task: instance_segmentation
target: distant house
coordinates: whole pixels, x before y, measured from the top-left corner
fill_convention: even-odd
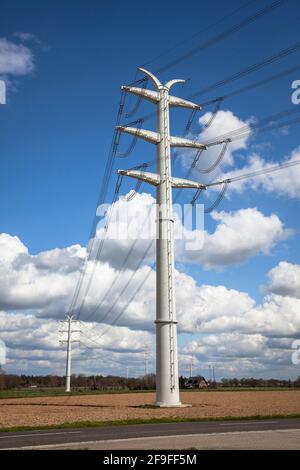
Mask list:
[[[205,378],[202,376],[198,376],[194,377],[191,377],[185,382],[184,387],[185,388],[189,389],[194,388],[205,388],[209,387],[209,385]]]

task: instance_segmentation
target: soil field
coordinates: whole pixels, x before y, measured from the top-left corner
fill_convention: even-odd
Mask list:
[[[45,397],[6,399],[0,400],[0,428],[6,428],[20,426],[33,426],[58,425],[68,422],[91,421],[103,421],[164,418],[213,418],[230,416],[235,417],[300,414],[300,391],[254,391],[204,393],[195,391],[196,392],[181,392],[181,399],[183,403],[193,405],[188,408],[154,408],[146,406],[154,404],[155,397],[154,393],[109,394],[62,397]]]

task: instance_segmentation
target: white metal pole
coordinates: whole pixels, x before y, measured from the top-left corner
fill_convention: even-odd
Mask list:
[[[192,377],[193,373],[193,358],[191,358],[190,365],[190,377]]]
[[[72,317],[68,317],[68,330],[67,347],[67,351],[66,370],[66,387],[65,391],[70,393],[71,389],[71,343],[72,345],[71,336],[71,327]]]
[[[122,87],[122,90],[142,97],[157,105],[157,132],[125,126],[117,126],[116,130],[139,137],[157,146],[157,173],[153,173],[131,170],[118,170],[119,174],[126,175],[139,180],[147,182],[157,187],[157,235],[156,258],[156,338],[156,406],[180,406],[177,347],[177,325],[175,305],[174,272],[174,225],[172,206],[172,187],[183,188],[206,189],[204,184],[186,179],[171,177],[170,146],[191,148],[206,149],[204,144],[184,138],[170,136],[169,127],[169,106],[177,106],[196,110],[201,109],[199,105],[177,97],[169,95],[169,90],[175,83],[184,83],[184,80],[173,79],[169,81],[164,85],[150,72],[144,69],[139,69],[151,79],[155,86],[155,91],[128,86]]]
[[[209,377],[210,385],[212,381],[211,366],[211,365],[209,365]]]
[[[173,228],[171,176],[169,120],[169,95],[167,86],[159,87],[160,99],[158,103],[157,130],[160,135],[160,141],[157,147],[157,170],[160,177],[160,182],[157,188],[157,247],[156,251],[157,287],[156,329],[157,349],[156,374],[156,406],[180,406],[178,371],[177,344],[177,326],[174,294],[174,241]]]
[[[144,370],[145,374],[143,375],[147,376],[148,374],[148,351],[145,351],[145,372]]]

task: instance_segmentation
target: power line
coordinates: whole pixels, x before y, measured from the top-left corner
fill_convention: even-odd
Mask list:
[[[287,0],[281,0],[272,3],[252,16],[247,18],[237,25],[224,32],[190,52],[186,57],[217,42],[222,39],[245,26],[261,16],[265,15],[285,2]],[[119,134],[115,132],[112,144],[103,179],[103,183],[97,206],[103,201],[107,191],[108,183],[110,178],[114,160],[119,142]],[[70,313],[74,309],[81,287],[83,279],[85,275],[85,267],[81,273],[81,279],[76,287],[73,299],[70,308]],[[121,99],[116,124],[119,125],[125,101],[125,97],[121,95]],[[104,241],[103,239],[100,245],[100,253],[102,248]],[[131,153],[134,145],[130,147],[130,151],[125,153]],[[80,314],[83,305],[82,303],[78,314]],[[162,68],[164,70],[169,66],[168,64]],[[180,61],[184,58],[180,57],[176,62]],[[241,6],[235,11],[237,11],[245,6]],[[93,246],[89,253],[93,253]],[[222,19],[215,23],[217,24],[224,19]],[[92,246],[94,242],[94,237],[92,240]],[[127,113],[128,118],[131,113]],[[96,258],[98,259],[99,250]],[[247,5],[251,3],[253,2],[248,2]],[[93,232],[93,227],[92,229],[91,236]]]
[[[259,174],[268,173],[291,166],[295,166],[295,165],[300,163],[300,161],[295,162],[291,162],[287,163],[274,167],[271,169],[266,169],[251,173],[246,175],[242,175],[231,179],[229,177],[225,180],[218,182],[211,183],[207,186],[223,185],[223,189],[217,199],[210,208],[206,210],[206,213],[214,210],[223,198],[226,190],[228,186],[228,184],[239,179],[252,177]],[[124,313],[127,309],[133,299],[138,293],[150,275],[151,271],[149,271],[146,278],[142,282],[134,294],[126,305],[123,309],[106,330],[102,333],[100,337],[104,335],[113,324],[115,324]],[[137,271],[134,271],[129,279],[123,288],[121,292],[108,311],[107,311],[101,321],[105,321],[108,315],[115,306],[121,297],[128,287],[130,283],[133,279]],[[139,266],[141,265],[151,247],[153,240],[148,246],[143,256],[140,261]],[[278,113],[274,116],[281,117],[286,115],[292,110],[288,110],[283,112]],[[267,118],[261,121],[265,122]],[[287,125],[284,123],[280,125]],[[271,126],[267,128],[269,130]],[[131,246],[131,251],[133,248]]]
[[[120,139],[120,133],[115,130],[112,142],[105,170],[103,178],[102,188],[98,200],[97,207],[104,202],[107,191],[108,185],[111,175],[114,162],[116,157]],[[78,283],[76,287],[73,299],[70,307],[69,312],[73,312],[83,283],[84,278],[87,272],[87,267],[92,255],[96,236],[93,237],[95,229],[95,221],[98,219],[95,217],[89,240],[91,241],[91,247],[87,256],[84,268],[82,272]],[[86,287],[84,295],[78,311],[78,319],[81,313],[89,290],[92,282],[96,267],[94,263],[93,270],[88,283]],[[108,229],[108,225],[113,211],[110,211],[108,220],[104,228],[104,236],[100,242],[95,259],[99,259],[101,254]],[[120,100],[116,122],[119,126],[124,109],[126,95],[122,92]],[[122,178],[118,177],[113,198],[112,205],[116,202],[120,189]],[[132,151],[136,143],[133,141],[130,147],[126,152],[126,157]],[[139,119],[137,122],[142,125],[144,119]]]
[[[273,127],[269,126],[270,127],[265,128],[265,130],[271,130],[269,129],[274,128],[274,125]],[[242,90],[249,89],[249,87],[245,87],[247,88],[243,87],[245,88]],[[266,83],[265,81],[261,81],[260,83]],[[280,75],[276,75],[278,76],[282,76],[282,74],[278,74]],[[286,125],[286,123],[282,124],[280,125]],[[240,138],[237,136],[235,136],[235,138]],[[214,143],[210,144],[213,145],[213,144]]]
[[[279,79],[297,71],[300,69],[300,64],[297,65],[274,75],[270,76],[251,84],[245,86],[233,91],[223,95],[222,98],[224,99],[228,99],[232,97],[236,96],[247,91],[249,91],[272,82],[273,81]]]
[[[281,118],[291,113],[300,111],[300,109],[294,107],[285,111],[278,113],[272,115],[261,120],[255,127],[259,132],[263,132],[271,130],[291,124],[299,121],[299,118],[295,120],[286,122],[279,124],[273,124],[259,130],[259,125],[260,125],[266,122],[272,121],[277,118]],[[245,128],[248,134],[252,131],[248,126],[244,126],[227,134],[223,134],[222,136],[218,136],[215,140],[210,142],[211,146],[213,144],[215,145],[219,142],[220,138],[222,139],[226,138],[227,140],[217,160],[219,164],[224,155],[227,149],[229,142],[228,136],[230,135],[232,139],[244,138]],[[224,196],[227,189],[227,180],[222,182],[225,186],[224,191],[221,192],[220,198],[217,199],[213,205],[213,206],[207,209],[207,213],[212,211],[220,203]],[[202,151],[198,151],[193,161],[190,168],[185,176],[185,178],[189,176],[192,169],[195,168],[195,164],[200,155]],[[177,199],[181,191],[179,190],[174,199],[174,203]],[[209,169],[217,167],[216,162],[215,162]],[[130,247],[130,253],[132,252],[133,246]],[[135,276],[133,274],[132,278]]]
[[[217,82],[190,95],[188,98],[194,98],[200,96],[227,84],[237,80],[243,77],[277,61],[293,53],[297,52],[300,48],[300,42],[298,42],[282,50],[277,53],[267,57],[264,59],[256,63],[251,65],[240,71],[233,74],[228,77]]]
[[[100,191],[97,203],[97,208],[103,203],[106,195],[109,181],[111,176],[113,165],[117,150],[118,146],[118,142],[117,137],[119,133],[114,131],[112,142],[108,156],[105,169]],[[83,269],[81,270],[79,279],[76,285],[74,293],[69,307],[68,314],[69,316],[73,313],[76,303],[77,302],[88,265],[89,260],[93,250],[93,246],[95,238],[93,236],[95,230],[97,218],[96,211],[93,220],[92,227],[90,232],[89,241],[91,240],[91,249],[87,253],[84,263]],[[116,123],[119,124],[122,116],[125,104],[126,94],[122,92],[121,95],[117,114]]]
[[[236,31],[241,29],[251,22],[268,13],[278,6],[284,1],[289,1],[287,0],[280,0],[258,12],[254,15],[252,15],[228,30],[213,38],[209,41],[199,46],[188,53],[173,61],[156,70],[157,73],[164,71],[171,67],[177,63],[182,61],[186,58],[188,58],[190,54],[194,55],[195,53],[205,49],[218,42]],[[258,0],[251,0],[245,4],[240,6],[207,27],[197,32],[190,37],[173,46],[162,54],[142,65],[144,67],[161,57],[171,52],[195,37],[204,32],[219,24],[239,11],[251,4],[256,2]],[[130,117],[136,113],[140,106],[142,101],[142,97],[138,97],[136,102],[132,109],[126,115],[126,117]],[[148,78],[146,77],[134,81],[133,84],[141,84],[143,88],[147,88]],[[234,28],[238,27],[238,29]]]
[[[289,47],[278,52],[268,57],[241,70],[236,72],[229,77],[227,77],[216,83],[187,96],[186,99],[191,99],[197,96],[199,96],[220,87],[222,81],[222,85],[231,83],[231,81],[235,81],[244,77],[245,76],[262,69],[263,67],[268,66],[293,53],[300,49],[300,43],[298,42]],[[278,73],[266,78],[245,86],[216,98],[214,98],[198,103],[203,108],[218,102],[220,100],[224,100],[251,90],[269,83],[292,73],[300,69],[300,64],[297,65],[282,72]],[[145,122],[155,116],[155,112],[151,112],[142,117]]]
[[[206,184],[207,187],[210,187],[224,184],[225,182],[230,183],[231,183],[245,179],[249,179],[258,176],[275,172],[283,169],[288,168],[299,165],[300,164],[300,160],[295,160],[293,161],[284,163],[273,166],[268,168],[264,168],[260,170],[256,170],[245,174],[234,176],[236,177],[229,177],[223,180],[210,183]]]
[[[151,273],[155,266],[155,262],[150,267],[149,265],[150,270],[142,281],[139,285],[135,292],[126,304],[124,308],[106,330],[102,333],[100,337],[103,337],[110,328],[110,327],[114,325],[126,311],[130,304],[138,294],[149,277]],[[263,173],[263,170],[250,173],[233,178],[228,178],[225,180],[219,181],[212,183],[206,184],[207,187],[211,186],[229,184],[239,179],[250,178],[254,176],[258,176]],[[269,169],[264,170],[265,173],[271,173],[271,172],[290,167],[295,166],[300,164],[300,160],[296,161],[290,162],[273,167]],[[253,174],[256,173],[256,175]]]
[[[232,16],[236,13],[252,4],[256,2],[258,0],[250,0],[244,4],[234,9],[229,13],[223,16],[218,20],[216,22],[212,23],[206,27],[190,36],[184,40],[176,44],[168,49],[164,52],[156,56],[147,62],[145,62],[142,66],[143,68],[146,67],[159,59],[164,56],[175,50],[176,50],[181,46],[185,44],[199,35],[206,32]]]
[[[288,1],[289,0],[276,0],[276,1],[268,5],[254,14],[245,18],[240,22],[200,45],[173,61],[168,63],[156,70],[157,73],[164,71],[191,56],[217,43],[234,33],[239,31],[261,17],[272,12],[272,11]],[[237,12],[251,4],[256,2],[258,0],[250,0],[249,2],[235,9],[230,13],[225,15],[216,22],[212,24],[200,31],[199,31],[187,39],[169,49],[164,53],[159,56],[160,57],[173,50],[177,50],[180,45],[184,44],[201,33],[204,32],[217,25],[229,17],[233,16]],[[131,110],[126,115],[127,118],[133,116],[139,108],[142,101],[142,97],[138,97],[137,101]],[[148,78],[146,77],[134,81],[131,85],[141,84],[143,88],[147,88]],[[148,62],[147,63],[154,62],[158,57]]]
[[[131,283],[135,276],[137,272],[146,258],[152,247],[154,241],[152,240],[150,244],[147,247],[144,253],[135,267],[135,269],[121,290],[118,296],[115,300],[109,307],[100,320],[101,323],[105,322],[106,319],[109,315],[112,310],[113,310],[119,299],[126,291],[130,283]],[[100,305],[97,305],[93,312],[89,315],[88,319],[90,319],[97,311],[102,305],[103,301],[103,299],[102,298]],[[134,244],[133,245],[130,250],[130,255],[133,249],[134,245]],[[108,289],[111,290],[111,288]]]
[[[233,34],[241,30],[245,27],[254,22],[258,19],[270,13],[281,5],[285,4],[289,0],[277,0],[258,11],[253,15],[247,17],[238,23],[214,37],[196,47],[187,53],[176,59],[170,62],[156,70],[155,73],[163,72],[167,70],[185,60],[193,56],[201,51],[210,47],[214,45]]]
[[[118,280],[122,272],[124,272],[126,268],[127,262],[131,255],[138,241],[137,237],[132,244],[119,270],[117,276],[113,280],[98,304],[92,311],[85,320],[86,321],[90,320],[91,317],[94,316],[97,311],[100,310],[103,304],[111,291]],[[135,268],[135,273],[144,260],[149,249],[150,251],[150,245]],[[103,322],[106,317],[111,309],[111,307],[108,312],[103,315],[100,322]],[[124,292],[133,278],[133,274],[128,283],[123,287]],[[144,221],[145,223],[152,209],[152,205],[149,210],[149,213]],[[139,233],[141,233],[144,224],[142,224],[141,229]],[[118,295],[121,296],[121,294]]]
[[[204,210],[204,213],[209,213],[216,209],[216,207],[220,204],[224,197],[230,183],[259,176],[266,174],[272,173],[279,170],[299,165],[300,164],[300,160],[296,160],[294,161],[288,162],[271,167],[253,171],[245,174],[239,175],[235,177],[230,177],[223,180],[207,184],[206,187],[211,187],[215,186],[224,185],[223,186],[217,198],[212,205]],[[198,190],[195,194],[191,202],[192,205],[194,205],[198,199],[198,198],[202,191]]]
[[[138,293],[145,281],[145,279],[139,286],[135,293],[131,298],[124,309],[120,313],[113,321],[105,331],[101,334],[100,338],[105,334],[111,326],[117,322],[120,317],[127,309],[129,305]],[[115,302],[111,307],[110,312],[114,307],[116,303],[124,292],[123,290],[118,297]],[[234,138],[240,138],[241,133],[238,133],[236,129],[236,131],[232,131],[236,133],[233,137]],[[273,126],[269,126],[264,129],[265,130],[269,130],[275,127]],[[224,180],[222,183],[224,185],[228,185],[228,180]],[[217,143],[218,142],[213,142],[209,145],[216,145]],[[150,270],[147,277],[151,274],[152,271]],[[285,125],[287,124],[285,123],[281,124],[280,125],[280,126]],[[213,184],[222,184],[220,183],[222,182],[217,183],[217,182]],[[276,2],[279,3],[283,3],[281,2]],[[238,78],[233,78],[236,79]]]
[[[272,12],[272,11],[288,2],[290,0],[277,0],[259,10],[254,14],[247,17],[215,36],[194,48],[176,59],[173,60],[155,70],[154,73],[158,73],[163,72],[180,63],[198,53],[220,42],[231,35],[241,30],[245,27],[254,22],[260,18]],[[140,84],[148,80],[146,78],[142,78],[130,84],[131,85],[135,85]]]
[[[189,168],[185,175],[185,178],[189,178],[193,169],[194,169],[201,173],[207,174],[215,169],[225,156],[229,143],[234,140],[238,140],[249,136],[254,129],[257,133],[261,133],[298,123],[299,122],[299,118],[278,124],[273,122],[294,113],[298,113],[300,111],[300,107],[293,107],[288,109],[261,119],[258,123],[252,125],[252,127],[246,125],[203,143],[208,147],[224,144],[223,148],[214,163],[207,168],[202,170],[197,168],[197,164],[201,156],[205,150],[201,149],[197,151]],[[182,191],[179,188],[173,202],[177,201]],[[262,127],[262,125],[271,122],[268,126]]]
[[[108,217],[106,223],[104,227],[104,232],[97,249],[95,260],[99,260],[106,238],[110,221],[112,217],[114,205],[116,203],[120,190],[122,182],[122,177],[123,176],[119,175],[117,181],[114,193],[112,204],[110,209],[108,213]],[[96,262],[93,265],[92,273],[87,284],[77,315],[77,319],[80,316],[86,299],[87,295],[92,283],[96,268]],[[93,245],[95,239],[98,237],[96,232],[93,241]],[[91,258],[92,256],[92,249],[91,251]]]
[[[205,141],[202,143],[207,147],[209,147],[223,143],[224,140],[229,139],[234,140],[238,138],[244,137],[244,134],[250,134],[254,130],[259,131],[260,127],[265,124],[271,123],[279,120],[287,116],[300,112],[300,107],[294,106],[283,111],[278,112],[259,120],[257,123],[249,124],[242,126],[241,127],[218,136],[216,138]],[[270,129],[270,126],[264,129]]]
[[[256,131],[257,133],[261,133],[298,123],[300,118],[298,118],[278,124],[274,123],[275,120],[279,120],[291,114],[297,113],[300,111],[300,107],[294,106],[286,110],[275,113],[264,118],[255,123],[246,125],[224,134],[218,136],[208,141],[204,141],[203,144],[209,147],[222,144],[227,145],[229,144],[231,140],[235,140],[243,138],[248,135],[250,135],[252,131]],[[192,169],[194,168],[200,172],[206,173],[208,169],[203,170],[197,169],[196,165],[204,151],[201,149],[197,151],[189,169],[185,176],[185,178],[189,176]],[[157,160],[153,159],[134,167],[129,168],[130,170],[135,169],[139,169],[154,165]],[[220,156],[216,159],[221,161],[225,154],[222,149]],[[178,158],[179,154],[173,155],[173,159]],[[268,126],[262,127],[262,125],[270,123]],[[215,168],[215,163],[210,168]],[[181,192],[179,188],[177,194]]]
[[[101,335],[96,337],[97,340],[101,339],[110,329],[121,317],[125,312],[145,283],[148,279],[152,273],[155,266],[155,262],[153,264],[149,266],[149,271],[139,284],[137,288],[129,299],[126,304],[121,311],[108,326],[102,333]]]
[[[220,181],[210,183],[205,186],[209,187],[219,185],[225,185],[225,189],[222,189],[221,193],[218,197],[214,204],[210,207],[209,211],[213,210],[223,197],[228,185],[233,182],[252,177],[274,172],[283,169],[295,166],[300,164],[300,160],[295,160],[297,161],[283,163],[269,168],[248,173]],[[151,274],[155,266],[155,262],[149,266],[150,269],[144,278],[126,304],[116,318],[109,325],[104,332],[101,333],[101,335],[96,337],[97,340],[101,339],[109,330],[121,317],[125,313],[129,306],[140,291]],[[121,293],[114,303],[115,305],[121,296]],[[149,247],[154,242],[152,241]],[[132,278],[135,276],[133,274]],[[127,288],[129,284],[128,282]]]

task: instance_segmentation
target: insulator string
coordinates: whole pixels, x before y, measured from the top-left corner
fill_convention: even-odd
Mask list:
[[[209,213],[216,209],[217,207],[221,202],[225,196],[230,180],[226,180],[223,182],[223,186],[217,198],[211,206],[205,209],[204,208],[204,213]],[[192,200],[191,201],[191,205],[194,206],[203,190],[204,189],[197,189],[195,194]]]
[[[228,186],[230,181],[226,180],[224,183],[221,191],[214,203],[208,208],[204,210],[204,213],[209,213],[216,209],[217,207],[221,202],[225,196],[226,190],[227,192]]]
[[[223,100],[223,98],[220,98],[217,102],[214,110],[211,115],[211,116],[208,121],[208,122],[203,125],[203,126],[205,130],[209,128],[211,126],[215,119],[219,110],[220,110],[221,104]]]
[[[191,205],[194,206],[197,200],[201,193],[202,193],[203,189],[197,189],[195,194],[192,200],[191,201]]]
[[[221,162],[226,154],[230,141],[230,139],[226,140],[228,141],[225,141],[222,149],[218,157],[214,163],[210,166],[208,168],[204,169],[197,168],[197,166],[195,166],[195,168],[199,173],[203,174],[207,174],[211,172],[215,169],[217,168],[217,167]]]
[[[188,119],[188,121],[185,128],[184,133],[187,134],[190,130],[196,115],[198,111],[197,109],[193,109]]]
[[[129,195],[124,197],[124,198],[127,202],[132,201],[134,197],[135,197],[137,193],[140,189],[142,184],[142,180],[138,180],[136,184],[134,189],[130,191]]]
[[[131,142],[127,150],[123,153],[118,153],[117,157],[118,156],[120,158],[126,158],[131,154],[134,149],[138,139],[138,130],[140,130],[142,126],[144,121],[143,119],[138,119],[140,120],[136,121],[137,125],[137,131],[133,137]]]
[[[125,114],[125,117],[128,118],[132,117],[138,110],[141,104],[143,97],[141,94],[137,99],[136,102],[130,111]],[[141,83],[141,87],[142,89],[146,89],[148,81],[149,80],[143,80]]]

